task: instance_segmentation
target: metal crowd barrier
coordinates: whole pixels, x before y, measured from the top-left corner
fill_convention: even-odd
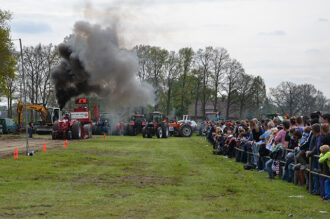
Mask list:
[[[312,170],[312,163],[314,158],[319,158],[319,156],[318,155],[314,155],[310,157],[309,156],[309,161],[308,168],[307,168],[303,171],[306,171],[308,174],[308,185],[309,193],[312,193],[312,175],[314,175],[321,176],[326,178],[330,178],[330,176],[320,173],[316,172]],[[236,147],[235,148],[236,152],[238,151],[249,154],[250,155],[260,157],[259,153],[256,154],[252,152],[248,151],[244,151],[243,149]],[[294,152],[294,150],[292,149],[281,148],[285,150],[285,158],[287,154],[289,152]],[[294,175],[293,183],[296,184],[297,180],[297,174],[295,174]],[[282,160],[280,160],[280,163],[285,164],[286,162]],[[268,156],[264,156],[265,158],[270,159],[272,159]],[[296,165],[297,163],[296,158],[294,162]],[[295,171],[293,172],[295,173]]]

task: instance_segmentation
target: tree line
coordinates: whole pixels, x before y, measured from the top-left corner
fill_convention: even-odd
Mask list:
[[[205,115],[206,111],[206,103],[211,102],[213,106],[213,111],[220,111],[217,108],[219,99],[226,103],[225,112],[220,112],[230,119],[232,108],[238,105],[239,117],[243,118],[247,112],[261,112],[262,107],[266,100],[266,87],[264,81],[261,76],[254,76],[246,73],[241,63],[234,58],[231,58],[229,53],[225,48],[219,47],[215,48],[211,46],[195,51],[191,48],[182,48],[176,52],[148,45],[139,45],[134,48],[138,56],[139,64],[139,69],[138,76],[141,81],[147,81],[153,85],[158,101],[153,110],[159,110],[168,115],[175,111],[176,115],[181,116],[188,113],[188,106],[193,104],[195,111],[194,116],[197,117],[197,110],[198,103],[201,103],[202,114]]]

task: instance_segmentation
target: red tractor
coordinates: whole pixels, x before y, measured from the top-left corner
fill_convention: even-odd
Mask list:
[[[64,119],[56,121],[53,126],[52,133],[52,139],[72,139],[91,138],[92,136],[92,121],[90,118],[90,113],[87,108],[87,107],[82,106],[77,108],[72,112],[68,113],[65,115]],[[80,98],[76,100],[76,104],[87,104],[87,99],[83,98]]]
[[[149,116],[148,121],[147,121],[145,126],[142,129],[142,134],[143,138],[152,138],[152,136],[156,135],[158,139],[159,138],[168,138],[169,134],[169,129],[167,121],[163,121],[163,117],[161,113],[159,112],[152,112],[154,113],[150,113]]]
[[[142,132],[143,127],[146,125],[146,119],[144,115],[142,114],[133,114],[129,122],[126,127],[126,135],[134,136]]]

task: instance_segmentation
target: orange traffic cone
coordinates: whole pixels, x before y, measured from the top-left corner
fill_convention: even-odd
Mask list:
[[[14,159],[18,159],[18,151],[16,146],[15,148],[14,155]]]
[[[104,139],[106,139],[106,134],[104,132]]]
[[[43,150],[44,151],[46,151],[46,143],[44,143]]]
[[[65,149],[68,145],[68,141],[66,140],[64,145]]]

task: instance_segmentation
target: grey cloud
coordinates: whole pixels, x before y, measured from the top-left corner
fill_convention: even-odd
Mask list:
[[[321,22],[328,22],[328,19],[324,18],[319,18],[318,21]]]
[[[317,49],[309,49],[305,51],[306,54],[315,55],[320,54],[321,51]]]
[[[13,22],[11,27],[14,32],[20,33],[33,34],[37,34],[46,32],[50,32],[52,30],[50,26],[46,23],[42,22],[22,21],[16,21],[18,22]]]
[[[274,30],[276,31],[268,32],[259,32],[258,35],[263,36],[283,36],[287,34],[282,30]]]

